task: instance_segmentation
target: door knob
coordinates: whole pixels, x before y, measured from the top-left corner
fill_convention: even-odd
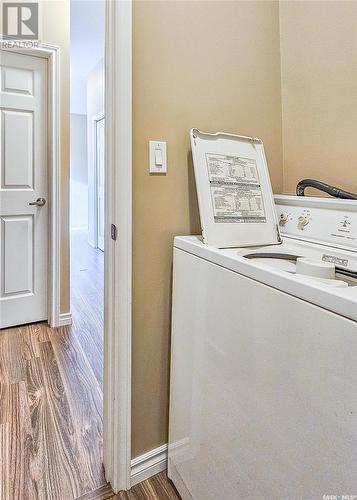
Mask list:
[[[46,199],[41,197],[40,198],[36,198],[38,199],[34,202],[30,202],[29,205],[34,205],[40,207],[44,206],[46,203]]]

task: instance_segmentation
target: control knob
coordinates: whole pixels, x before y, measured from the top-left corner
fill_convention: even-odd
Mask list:
[[[306,215],[302,215],[298,217],[298,227],[300,230],[304,230],[304,227],[309,224],[310,220]]]
[[[286,223],[287,223],[289,218],[287,214],[281,213],[279,219],[279,226],[284,227]]]

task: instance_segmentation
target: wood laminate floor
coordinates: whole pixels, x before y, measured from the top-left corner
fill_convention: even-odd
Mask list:
[[[166,472],[158,474],[143,482],[136,485],[128,491],[122,491],[115,495],[111,491],[109,487],[104,487],[88,495],[83,496],[80,500],[161,500],[180,500],[181,498],[178,494],[172,483],[168,478]]]
[[[71,256],[71,307],[73,318],[73,326],[51,329],[44,322],[0,331],[0,500],[104,500],[108,498],[117,498],[123,500],[150,499],[175,499],[179,497],[164,473],[134,487],[130,492],[122,492],[115,496],[105,480],[102,464],[102,396],[103,360],[103,253],[88,246],[85,233],[79,232],[72,235]]]

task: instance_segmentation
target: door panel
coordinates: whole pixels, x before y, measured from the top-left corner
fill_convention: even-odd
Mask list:
[[[1,328],[47,319],[48,225],[48,202],[42,208],[31,204],[38,198],[43,196],[48,201],[47,130],[47,61],[42,58],[17,54],[0,50],[1,71],[0,98],[0,142],[1,146],[0,163],[0,324]]]
[[[1,74],[2,76],[2,83],[1,87],[2,91],[9,92],[13,92],[22,94],[33,95],[34,77],[34,73],[32,70],[10,67],[3,66]]]
[[[1,242],[3,247],[1,250],[4,262],[2,275],[3,279],[1,290],[1,297],[24,293],[29,293],[33,292],[33,257],[34,253],[33,222],[33,216],[27,216],[19,217],[16,216],[12,217],[1,217],[1,227],[2,235]]]
[[[29,188],[33,188],[33,112],[9,111],[1,110],[1,126],[2,152],[3,156],[1,174],[2,179],[1,186],[8,189]],[[16,141],[13,140],[16,136]]]

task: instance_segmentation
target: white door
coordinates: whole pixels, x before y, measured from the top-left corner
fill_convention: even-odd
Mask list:
[[[42,58],[17,54],[0,50],[0,145],[0,319],[1,328],[47,319],[48,225],[48,183],[47,160],[47,61]],[[38,205],[34,204],[39,198]]]
[[[105,121],[103,117],[102,119],[96,121],[96,164],[97,186],[97,245],[100,250],[104,251],[104,212],[105,208],[104,197],[105,171],[105,133],[104,129],[105,125]]]

